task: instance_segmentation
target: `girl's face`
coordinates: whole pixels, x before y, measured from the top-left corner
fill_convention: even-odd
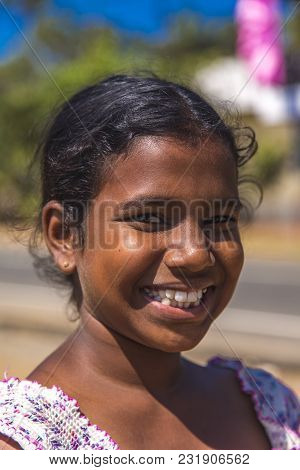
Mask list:
[[[219,140],[214,139],[192,147],[170,138],[146,137],[137,139],[126,156],[116,163],[113,174],[94,201],[87,217],[86,249],[76,252],[75,259],[83,295],[82,313],[90,314],[110,329],[148,347],[170,352],[177,352],[193,348],[203,338],[212,322],[222,311],[228,303],[234,291],[243,263],[243,252],[238,229],[239,207],[236,164],[228,147]]]

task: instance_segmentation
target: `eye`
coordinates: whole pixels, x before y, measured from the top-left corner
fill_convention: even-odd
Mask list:
[[[216,215],[216,216],[204,220],[204,223],[209,225],[210,224],[222,224],[229,223],[233,222],[233,223],[237,222],[237,218],[233,216],[229,215]]]
[[[157,224],[165,222],[161,219],[164,219],[160,216],[149,213],[145,213],[147,214],[139,214],[131,216],[126,217],[126,221],[127,220],[134,222],[148,223],[153,224]]]
[[[151,212],[143,212],[139,214],[133,213],[135,214],[130,214],[122,216],[122,221],[126,222],[129,224],[133,225],[134,228],[138,230],[149,231],[159,231],[168,229],[170,225],[166,220],[165,215]]]

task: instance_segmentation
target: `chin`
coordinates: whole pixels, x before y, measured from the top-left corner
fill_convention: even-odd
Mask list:
[[[198,346],[209,330],[210,324],[203,324],[200,329],[196,329],[195,327],[193,331],[179,332],[168,332],[165,337],[161,336],[161,342],[150,345],[149,346],[155,349],[170,353],[178,353],[191,350]]]
[[[193,349],[200,343],[203,337],[202,337],[195,341],[184,340],[180,341],[175,341],[172,343],[161,345],[156,348],[164,352],[171,353],[179,353],[192,350]]]

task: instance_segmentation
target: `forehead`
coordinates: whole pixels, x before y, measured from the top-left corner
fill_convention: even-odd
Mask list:
[[[99,194],[100,198],[110,198],[115,200],[149,194],[188,201],[195,199],[212,200],[216,198],[228,198],[237,197],[237,173],[234,158],[228,147],[218,139],[204,139],[196,145],[192,146],[171,138],[151,137],[138,138],[124,157],[123,155],[114,166],[113,173]]]

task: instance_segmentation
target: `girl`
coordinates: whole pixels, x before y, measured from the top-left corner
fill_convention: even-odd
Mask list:
[[[238,359],[212,358],[206,366],[197,365],[183,358],[180,353],[195,347],[227,305],[234,291],[243,263],[243,252],[238,227],[241,204],[238,189],[238,168],[257,150],[254,136],[247,147],[238,148],[233,131],[204,99],[185,87],[153,77],[119,75],[111,77],[78,93],[62,106],[52,123],[40,151],[41,159],[42,203],[35,235],[41,232],[50,254],[50,260],[40,261],[36,254],[36,265],[58,282],[67,282],[71,289],[71,300],[80,314],[80,326],[65,342],[32,372],[26,380],[7,378],[0,383],[0,426],[2,449],[285,449],[300,448],[299,426],[300,408],[294,393],[263,370],[246,368]]]

